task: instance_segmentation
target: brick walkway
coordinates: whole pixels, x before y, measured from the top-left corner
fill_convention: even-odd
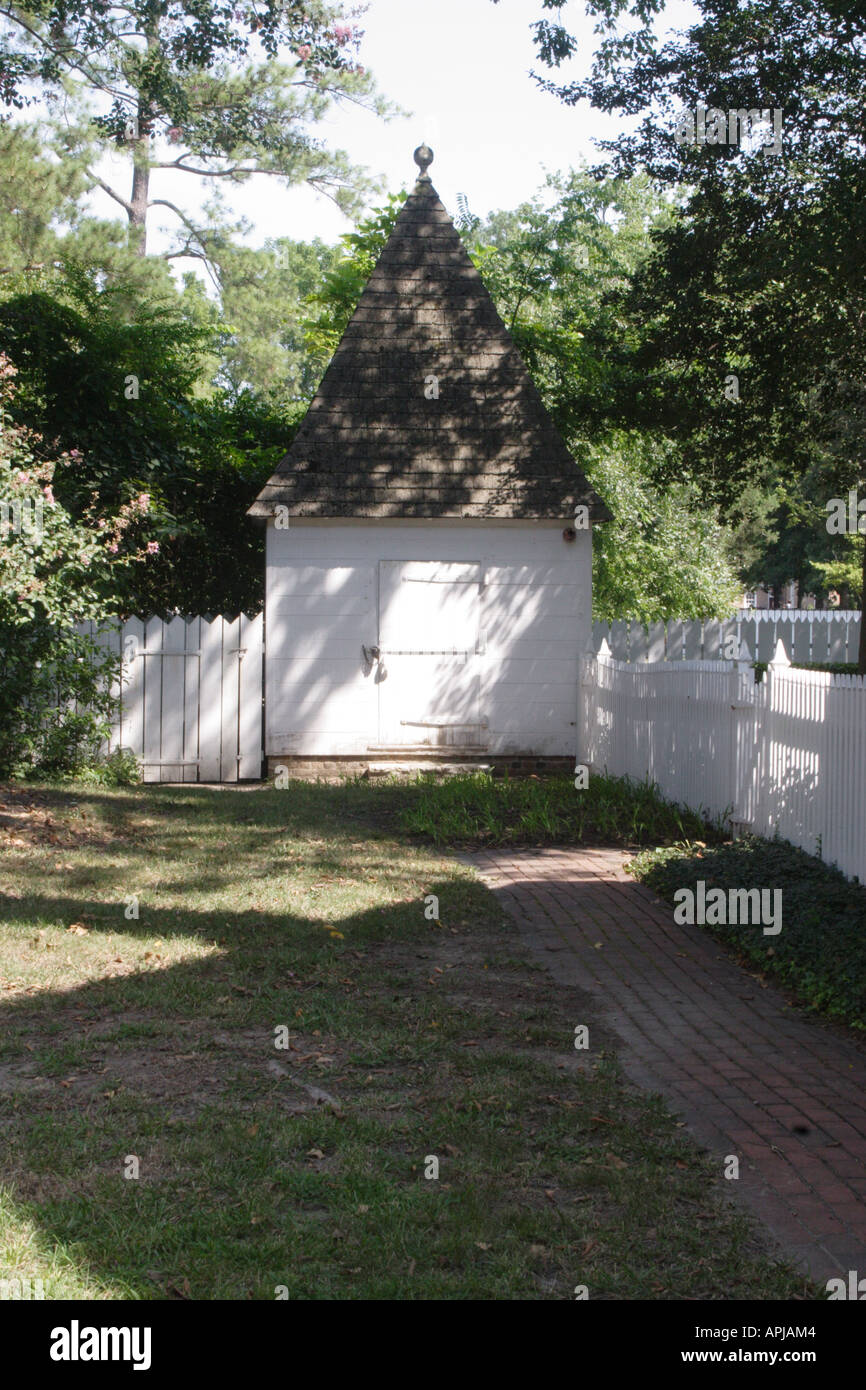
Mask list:
[[[479,870],[557,980],[592,994],[600,1022],[620,1037],[619,1059],[630,1081],[662,1094],[721,1165],[724,1154],[739,1155],[741,1176],[724,1187],[747,1202],[779,1242],[784,1254],[820,1281],[853,1270],[866,1277],[866,1049],[833,1027],[814,1022],[789,1007],[774,986],[764,988],[738,967],[701,928],[675,925],[673,911],[621,870],[627,856],[615,850],[541,849],[533,851],[488,851],[460,856]]]

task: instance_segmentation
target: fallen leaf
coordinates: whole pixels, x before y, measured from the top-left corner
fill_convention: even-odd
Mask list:
[[[80,936],[87,934],[89,934],[89,929],[85,927],[82,923],[78,922],[72,924],[67,928],[67,932]]]
[[[318,1159],[322,1159],[325,1157],[324,1152],[317,1148],[313,1148],[307,1152],[307,1156],[313,1157]]]

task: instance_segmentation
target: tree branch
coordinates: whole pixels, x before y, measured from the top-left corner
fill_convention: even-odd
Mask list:
[[[148,208],[155,206],[165,206],[177,216],[188,232],[188,239],[183,247],[173,252],[163,254],[161,259],[168,259],[189,257],[201,259],[205,264],[213,282],[218,291],[222,289],[216,261],[207,254],[205,241],[200,230],[192,223],[187,215],[173,203],[165,199],[154,199],[149,201]],[[189,249],[192,240],[202,249],[196,250]]]
[[[92,181],[123,207],[128,215],[132,215],[133,209],[130,203],[108,185],[105,181],[88,169],[85,171]]]

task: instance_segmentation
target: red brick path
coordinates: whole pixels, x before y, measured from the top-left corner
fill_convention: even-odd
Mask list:
[[[530,851],[487,851],[460,857],[476,867],[557,979],[593,995],[600,1021],[620,1037],[619,1057],[626,1074],[635,1084],[661,1093],[720,1164],[728,1153],[740,1156],[740,1179],[724,1182],[731,1195],[744,1199],[778,1240],[784,1254],[820,1281],[853,1270],[866,1277],[866,1049],[832,1026],[814,1022],[792,1008],[774,986],[764,987],[731,961],[702,928],[674,925],[673,911],[621,870],[627,856],[615,850],[550,849]]]

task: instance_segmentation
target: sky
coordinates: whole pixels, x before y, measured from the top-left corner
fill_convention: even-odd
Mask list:
[[[535,55],[530,25],[544,13],[537,0],[374,0],[360,22],[365,32],[358,61],[375,75],[380,92],[409,114],[388,121],[350,105],[334,111],[315,132],[329,147],[344,149],[353,161],[383,180],[387,192],[411,187],[418,172],[411,153],[424,140],[435,152],[430,174],[448,210],[457,213],[457,192],[465,194],[472,212],[482,217],[494,209],[509,208],[532,196],[544,182],[546,171],[564,170],[595,158],[592,137],[615,135],[624,125],[620,118],[606,118],[584,105],[572,108],[539,90],[529,75]],[[351,225],[328,198],[307,188],[283,189],[270,177],[262,176],[230,191],[229,205],[251,222],[250,244],[261,245],[267,237],[320,238],[333,243]],[[579,2],[575,1],[563,9],[564,23],[580,40],[579,54],[556,74],[565,81],[586,71],[597,40]],[[151,197],[167,197],[187,208],[200,207],[205,192],[198,179],[155,171]],[[666,27],[682,27],[694,12],[687,0],[675,0],[666,6]],[[93,210],[103,216],[116,217],[118,207],[102,193],[94,195]],[[148,248],[157,252],[168,243],[155,222]]]

